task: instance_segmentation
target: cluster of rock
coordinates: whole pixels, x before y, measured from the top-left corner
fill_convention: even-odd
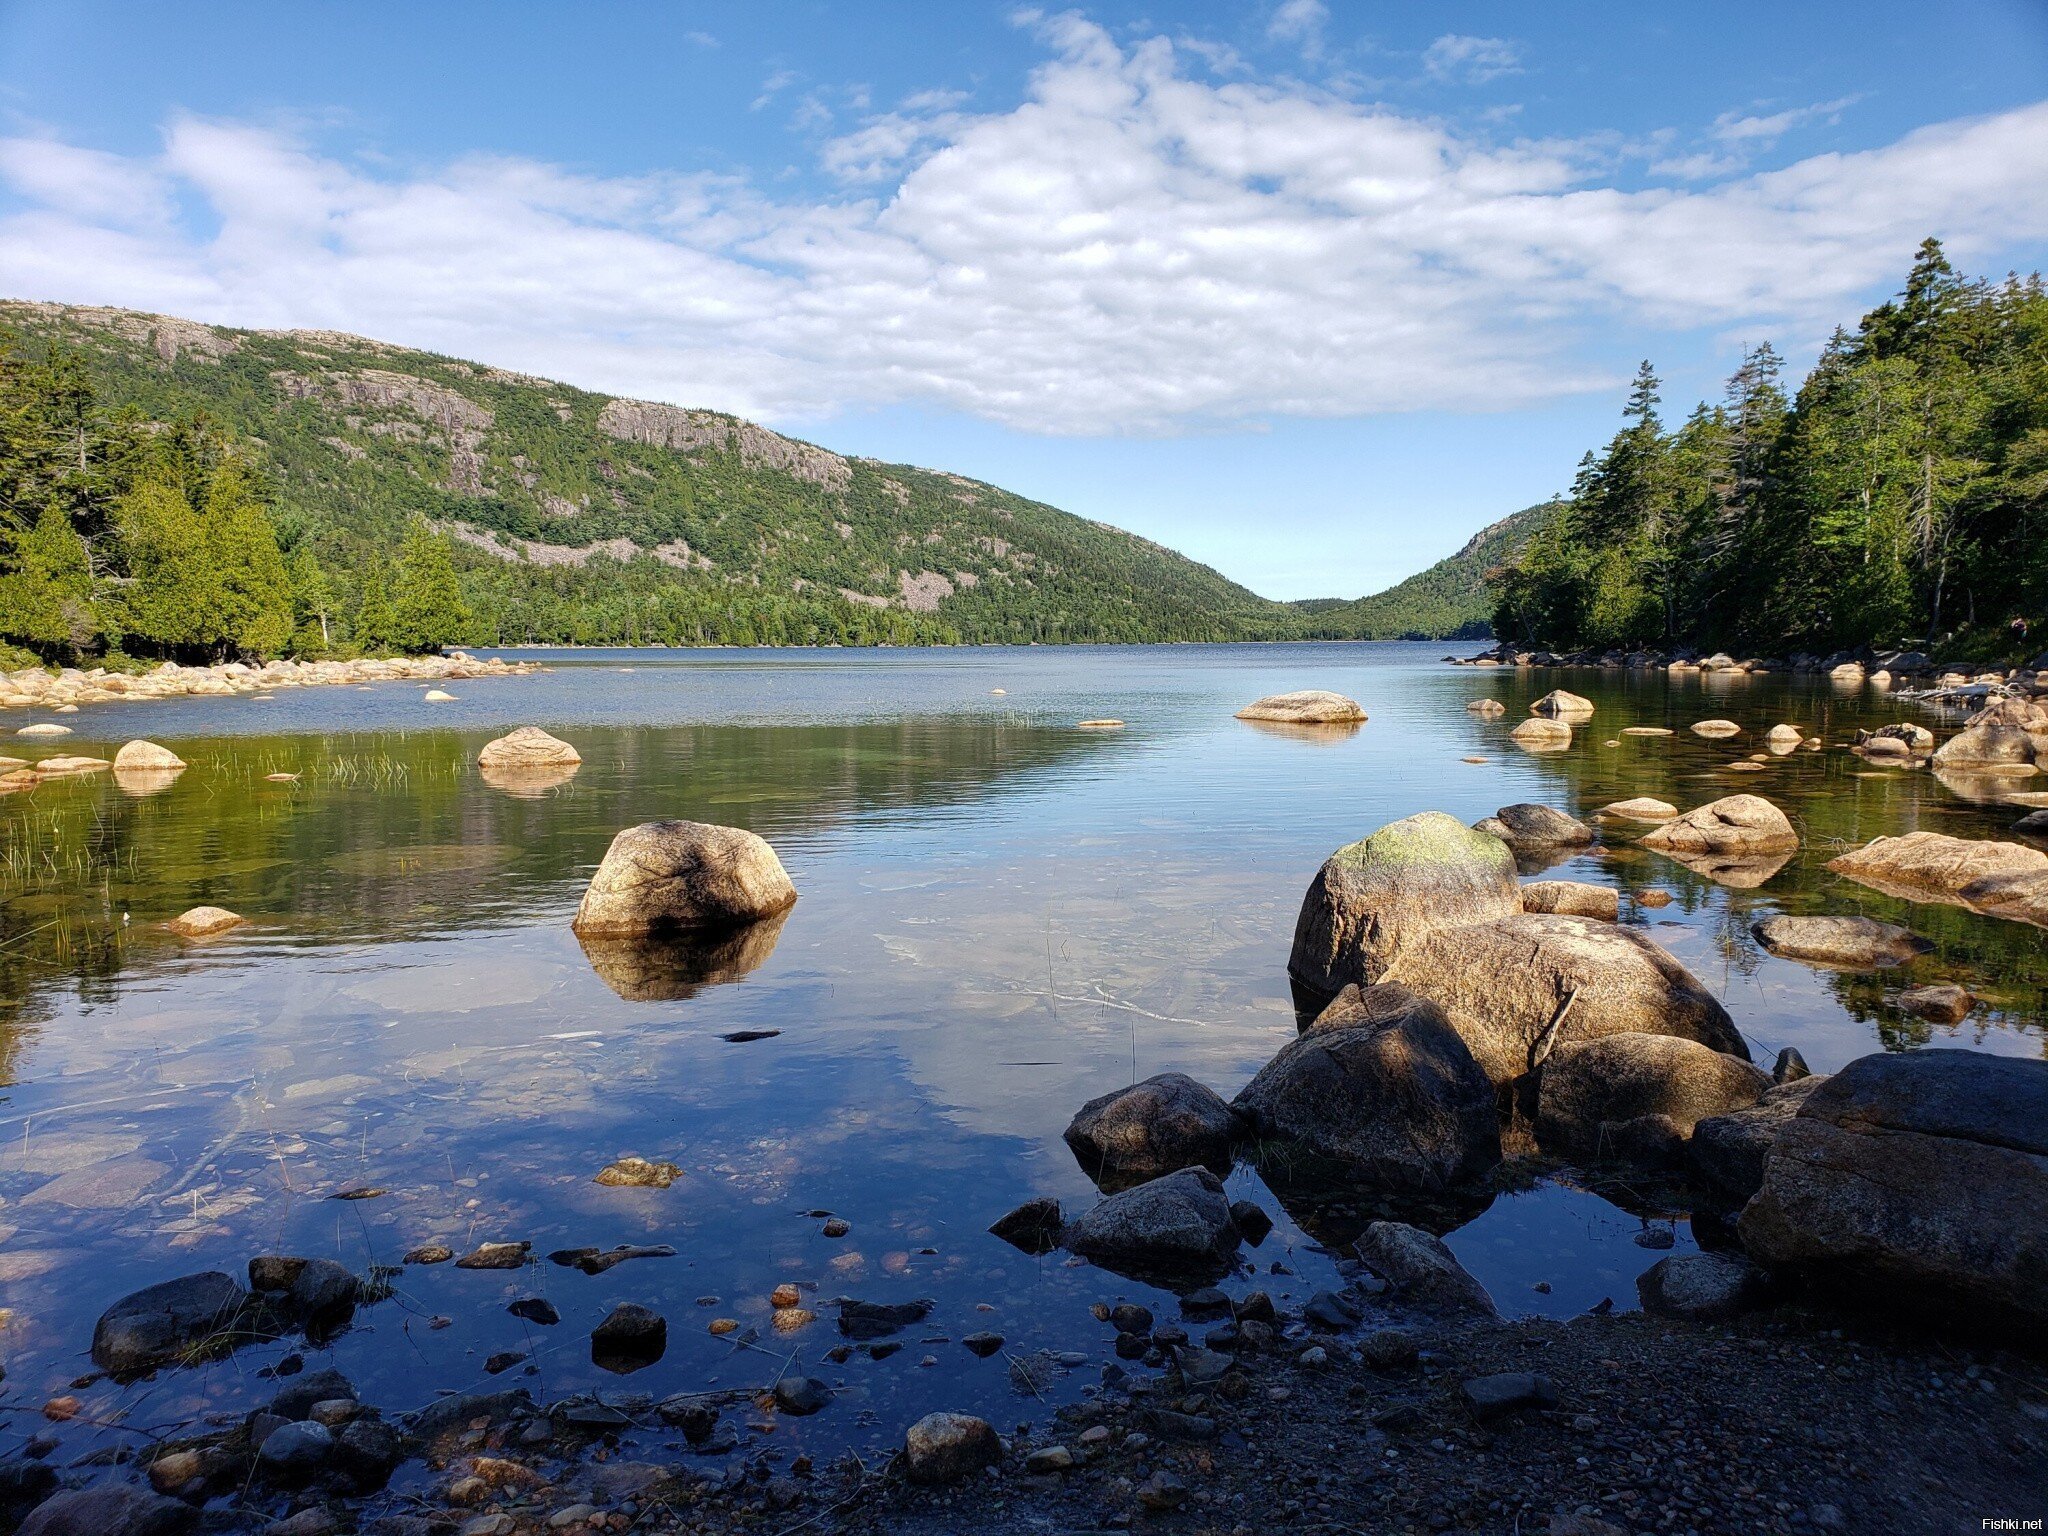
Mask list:
[[[1933,660],[1925,652],[1860,648],[1823,655],[1803,652],[1786,657],[1739,658],[1724,652],[1705,653],[1689,648],[1557,652],[1504,641],[1472,657],[1445,656],[1451,664],[1484,668],[1574,666],[1687,672],[1819,674],[1844,682],[1869,682],[1879,686],[1906,679],[1924,686],[1959,688],[2002,686],[2038,695],[2048,695],[2048,654],[2035,658],[2024,668],[1998,669],[1967,662]]]
[[[250,695],[288,688],[393,681],[430,681],[529,674],[540,669],[536,663],[481,660],[459,651],[446,656],[318,661],[277,660],[255,665],[238,662],[209,666],[186,666],[167,661],[141,673],[112,672],[103,668],[50,671],[33,667],[0,675],[0,709],[22,708],[67,712],[91,703],[181,697]]]

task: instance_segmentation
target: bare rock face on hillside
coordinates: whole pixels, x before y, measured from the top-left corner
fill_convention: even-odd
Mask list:
[[[739,927],[780,913],[795,903],[797,892],[772,848],[756,834],[740,829],[680,820],[645,823],[617,834],[583,897],[573,925],[579,937],[650,937]]]
[[[1749,1050],[1719,1002],[1676,958],[1634,930],[1595,919],[1518,912],[1495,921],[1426,933],[1400,946],[1382,980],[1398,982],[1438,1004],[1494,1082],[1505,1085],[1529,1071],[1540,1056],[1539,1045],[1548,1035],[1553,1048],[1626,1032],[1678,1036],[1745,1060]]]
[[[1288,971],[1299,984],[1327,999],[1351,983],[1374,984],[1403,942],[1432,930],[1506,917],[1522,910],[1513,856],[1501,841],[1468,828],[1446,813],[1430,811],[1389,823],[1368,837],[1336,851],[1325,863],[1305,895],[1297,922]]]
[[[1324,690],[1303,690],[1264,697],[1238,711],[1236,717],[1243,720],[1290,724],[1341,724],[1363,722],[1369,717],[1356,701],[1337,693]]]
[[[683,452],[711,449],[736,452],[744,465],[771,468],[831,491],[844,491],[851,481],[851,465],[842,456],[721,413],[629,399],[613,399],[602,408],[597,421],[598,430],[613,438]]]

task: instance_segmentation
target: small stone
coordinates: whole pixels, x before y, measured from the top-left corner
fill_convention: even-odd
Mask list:
[[[1462,1393],[1474,1417],[1484,1424],[1518,1410],[1555,1408],[1558,1401],[1555,1388],[1547,1377],[1532,1373],[1499,1373],[1466,1380],[1462,1385]]]
[[[1189,1495],[1188,1487],[1180,1478],[1162,1469],[1157,1471],[1139,1487],[1137,1496],[1144,1507],[1155,1512],[1169,1512],[1178,1509],[1187,1502]]]
[[[542,1326],[552,1326],[560,1322],[560,1313],[552,1303],[541,1297],[526,1297],[509,1304],[506,1309],[511,1315]]]
[[[1035,1475],[1050,1475],[1070,1470],[1075,1464],[1074,1453],[1065,1445],[1053,1445],[1032,1451],[1026,1458],[1026,1472]]]
[[[273,1475],[294,1478],[310,1475],[325,1464],[334,1448],[334,1437],[326,1426],[308,1421],[283,1424],[264,1439],[258,1457],[259,1464]]]
[[[1002,1446],[993,1428],[984,1419],[960,1413],[935,1412],[917,1421],[906,1430],[904,1449],[906,1474],[912,1482],[925,1485],[955,1484],[1001,1461]]]
[[[1106,1425],[1096,1424],[1088,1427],[1081,1432],[1078,1438],[1081,1444],[1092,1447],[1105,1444],[1111,1439],[1111,1431]]]
[[[793,1283],[784,1283],[775,1288],[769,1298],[771,1307],[786,1308],[798,1306],[803,1298],[799,1286]]]
[[[594,1182],[609,1187],[642,1187],[668,1189],[683,1172],[674,1162],[651,1162],[637,1156],[626,1156],[607,1166],[594,1176]]]
[[[740,1326],[738,1320],[730,1318],[714,1318],[707,1326],[707,1331],[714,1336],[724,1336],[736,1332]]]
[[[659,1360],[665,1351],[667,1331],[666,1318],[646,1307],[635,1303],[621,1303],[597,1325],[591,1336],[591,1354],[593,1363],[619,1374],[626,1374]]]
[[[1359,1343],[1360,1356],[1364,1363],[1375,1370],[1388,1371],[1413,1367],[1419,1359],[1419,1342],[1415,1334],[1403,1329],[1386,1328],[1376,1330],[1366,1335]]]
[[[500,1374],[522,1363],[528,1359],[527,1353],[522,1351],[506,1351],[492,1354],[483,1365],[487,1374]]]
[[[531,1246],[530,1241],[512,1242],[485,1242],[455,1261],[458,1268],[471,1269],[504,1270],[519,1268],[528,1262]]]
[[[1058,1246],[1064,1218],[1058,1201],[1049,1197],[1040,1197],[1026,1202],[1000,1218],[988,1229],[990,1233],[1031,1254],[1049,1253]]]
[[[850,1223],[841,1218],[834,1217],[826,1220],[822,1228],[822,1235],[830,1239],[835,1239],[847,1236],[851,1230]]]
[[[414,1248],[405,1254],[403,1262],[409,1265],[431,1265],[450,1261],[454,1256],[452,1250],[448,1246],[438,1243],[429,1243]]]
[[[1140,1305],[1124,1303],[1109,1309],[1106,1318],[1119,1334],[1145,1334],[1151,1331],[1154,1319],[1150,1310]]]
[[[968,1334],[960,1340],[964,1347],[979,1358],[987,1358],[1001,1349],[1005,1341],[1002,1335],[991,1332],[983,1331]]]
[[[794,1416],[807,1416],[819,1412],[831,1402],[834,1394],[826,1384],[816,1379],[785,1376],[776,1382],[773,1392],[775,1404],[780,1412]]]

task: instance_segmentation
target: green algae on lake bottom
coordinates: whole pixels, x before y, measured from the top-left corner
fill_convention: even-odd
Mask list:
[[[1416,646],[888,653],[679,653],[561,658],[550,675],[467,684],[461,716],[432,716],[405,687],[284,695],[252,724],[235,701],[94,706],[68,750],[101,754],[131,733],[162,741],[193,765],[166,788],[132,798],[106,775],[57,780],[0,802],[0,1276],[6,1389],[27,1404],[65,1386],[101,1308],[147,1282],[281,1251],[338,1258],[361,1273],[425,1242],[531,1241],[534,1251],[673,1245],[592,1276],[544,1262],[520,1274],[413,1265],[328,1348],[369,1400],[400,1408],[482,1380],[490,1356],[528,1354],[506,1378],[551,1393],[617,1383],[590,1363],[587,1332],[620,1300],[652,1305],[670,1320],[666,1353],[628,1381],[656,1392],[760,1384],[762,1359],[703,1326],[729,1315],[821,1371],[829,1323],[775,1335],[774,1286],[939,1304],[900,1356],[840,1367],[843,1407],[783,1427],[792,1445],[858,1438],[864,1408],[892,1426],[942,1404],[1010,1414],[1007,1373],[950,1341],[993,1328],[1016,1354],[1100,1346],[1087,1304],[1147,1287],[1006,1247],[983,1228],[1030,1194],[1093,1198],[1059,1135],[1082,1101],[1158,1071],[1182,1070],[1229,1096],[1295,1031],[1286,962],[1299,899],[1325,856],[1391,820],[1434,807],[1469,822],[1523,800],[1581,815],[1640,794],[1686,806],[1739,790],[1769,797],[1799,824],[1803,847],[1755,886],[1733,886],[1635,845],[1647,825],[1603,823],[1600,843],[1520,865],[1617,888],[1624,918],[1669,948],[1723,1000],[1760,1058],[1793,1044],[1821,1071],[1869,1051],[1936,1043],[2040,1055],[2048,935],[1951,906],[1909,903],[1828,875],[1826,859],[1875,836],[1920,828],[2007,837],[2026,783],[1950,782],[1841,751],[1858,727],[1940,716],[1826,679],[1450,670]],[[567,928],[585,880],[619,827],[670,815],[729,822],[769,838],[802,894],[784,920],[728,952],[579,945]],[[1646,1222],[1690,1244],[1682,1212],[1565,1176],[1511,1178],[1448,1238],[1510,1313],[1632,1304]],[[1269,1161],[1229,1180],[1281,1221],[1253,1258],[1271,1290],[1309,1295],[1370,1205]],[[1749,929],[1770,912],[1863,914],[1909,925],[1935,947],[1890,972],[1827,972],[1763,952]],[[256,1403],[284,1342],[93,1396],[93,1407],[160,1421]],[[1353,735],[1304,739],[1232,719],[1248,699],[1311,685],[1359,698],[1373,718]],[[483,740],[533,720],[577,746],[580,769],[544,787],[490,780],[471,765]],[[1565,751],[1524,754],[1506,735],[1560,681],[1597,709]],[[1928,1023],[1898,1006],[1905,988],[1952,979],[1980,1000],[1959,1025]],[[628,1153],[681,1166],[670,1189],[601,1187],[591,1175]],[[200,945],[160,926],[195,904],[230,907],[250,924]],[[1830,744],[1728,771],[1779,720]],[[513,1291],[544,1295],[564,1321],[543,1329],[504,1312]],[[1731,745],[1684,729],[1711,715],[1745,728]],[[1124,732],[1077,733],[1073,721],[1112,715]],[[1506,706],[1490,721],[1463,708],[1479,695]],[[813,1210],[849,1223],[828,1238]]]

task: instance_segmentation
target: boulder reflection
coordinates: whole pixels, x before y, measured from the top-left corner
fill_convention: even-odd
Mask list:
[[[630,1002],[680,1001],[694,996],[703,988],[737,981],[761,967],[773,952],[788,916],[787,911],[739,929],[652,938],[577,937],[585,956],[597,976],[621,998]]]

